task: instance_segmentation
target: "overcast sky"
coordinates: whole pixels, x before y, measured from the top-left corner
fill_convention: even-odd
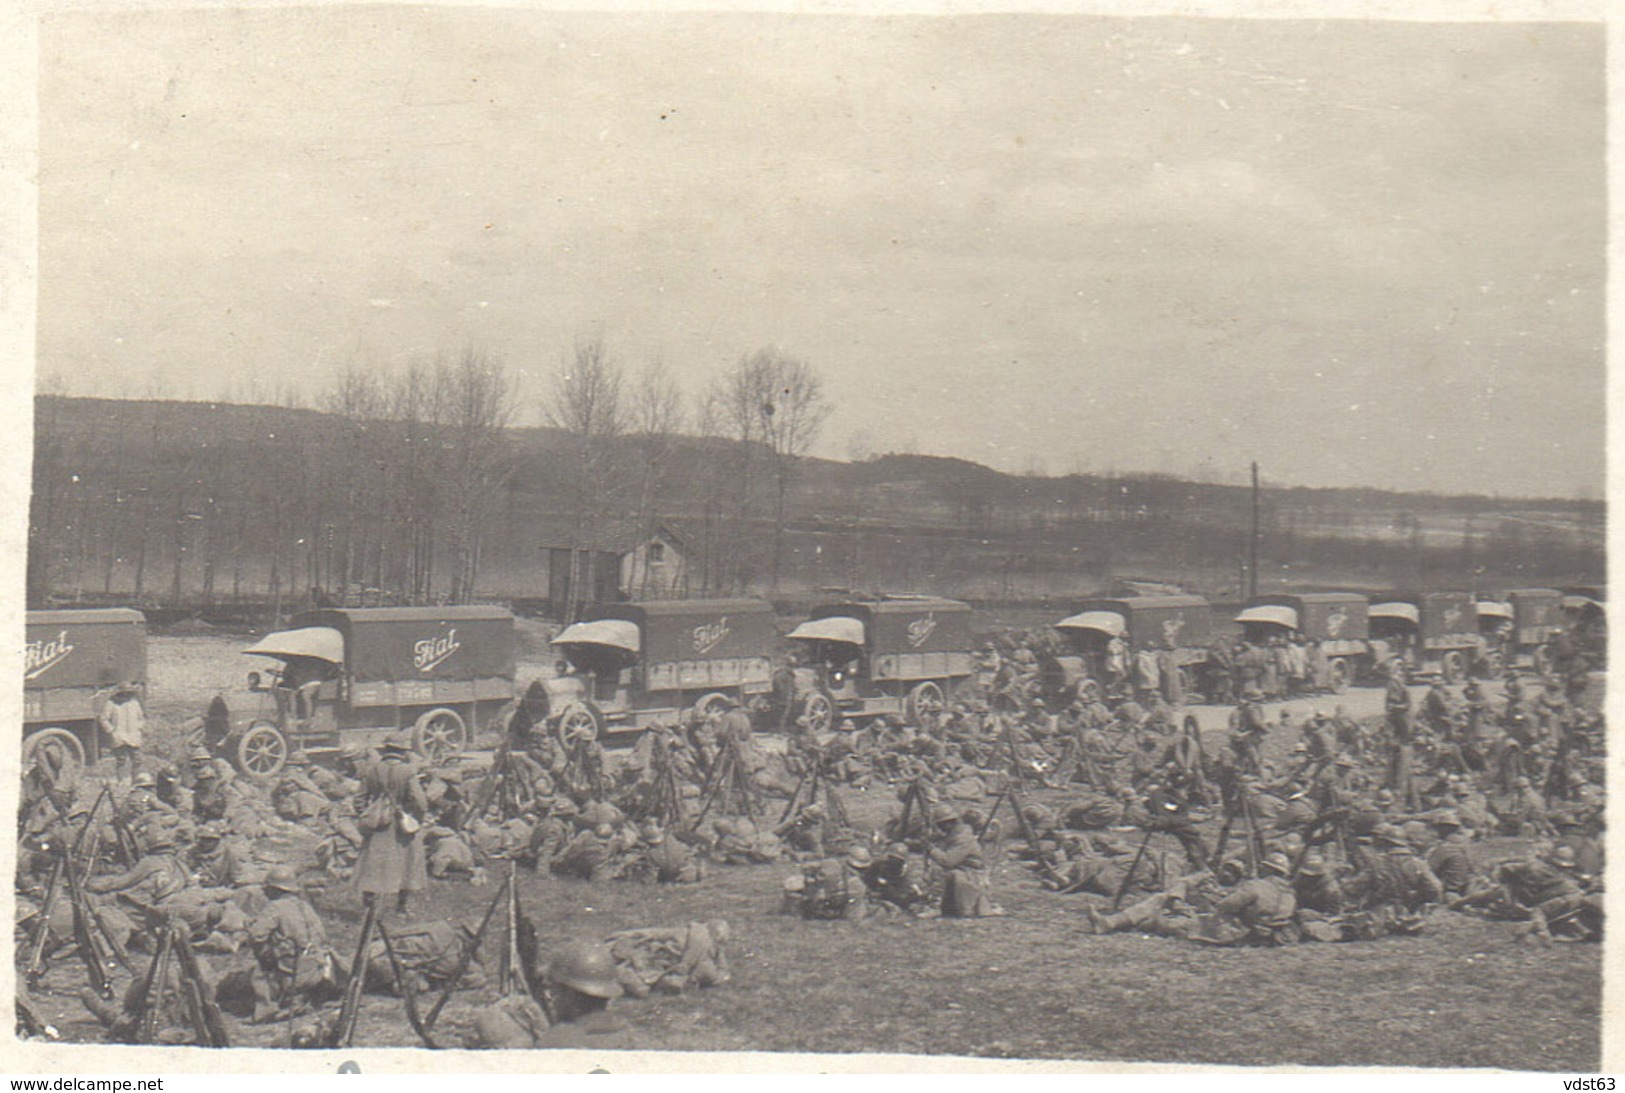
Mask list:
[[[659,355],[691,391],[748,350],[773,344],[814,364],[837,407],[819,447],[824,454],[905,449],[971,458],[1006,470],[1149,470],[1235,478],[1256,458],[1272,482],[1601,497],[1604,460],[1604,35],[1600,27],[991,16],[618,15],[379,8],[54,15],[42,27],[39,363],[76,393],[146,394],[212,397],[288,381],[315,393],[351,360],[387,369],[414,355],[478,345],[527,373],[532,404],[576,338],[601,335],[632,366]]]

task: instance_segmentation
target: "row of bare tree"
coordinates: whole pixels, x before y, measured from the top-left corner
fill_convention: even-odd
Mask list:
[[[547,423],[570,434],[574,456],[572,502],[573,560],[600,546],[607,523],[628,512],[644,534],[665,514],[658,500],[666,494],[662,472],[674,437],[687,430],[721,441],[702,466],[698,587],[701,592],[741,591],[758,577],[751,560],[761,555],[753,541],[763,523],[763,508],[770,508],[772,535],[770,582],[776,589],[783,572],[789,491],[798,463],[816,439],[831,410],[818,375],[807,362],[776,350],[758,349],[716,376],[687,409],[680,389],[663,362],[655,360],[631,372],[598,340],[579,342],[570,361],[554,377],[544,406]],[[588,583],[572,572],[571,590],[584,588]]]
[[[781,571],[788,496],[797,466],[831,411],[818,376],[805,361],[769,349],[750,354],[719,373],[697,397],[687,398],[668,368],[658,361],[628,369],[600,339],[579,342],[554,372],[537,408],[544,423],[563,432],[568,458],[539,459],[537,435],[512,427],[524,408],[516,375],[503,361],[477,348],[420,359],[390,374],[352,366],[315,397],[316,411],[286,410],[269,431],[246,412],[186,417],[185,435],[177,435],[172,403],[102,403],[93,422],[59,420],[62,399],[41,398],[37,419],[28,580],[31,603],[66,594],[132,592],[136,602],[182,601],[199,589],[205,598],[264,594],[276,603],[329,596],[355,602],[468,602],[477,595],[485,550],[514,523],[515,505],[563,497],[572,559],[602,549],[611,528],[648,530],[669,517],[694,518],[703,531],[690,548],[699,592],[735,591],[761,579],[765,556],[775,583]],[[673,483],[672,447],[685,431],[710,438],[700,482]]]

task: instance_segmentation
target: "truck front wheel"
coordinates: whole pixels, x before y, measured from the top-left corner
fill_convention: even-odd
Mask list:
[[[235,764],[240,772],[253,777],[270,777],[280,772],[285,765],[289,751],[287,741],[280,730],[268,722],[255,722],[238,738],[234,751]]]
[[[415,750],[433,763],[437,763],[449,756],[460,753],[467,746],[468,736],[465,720],[455,711],[448,708],[436,708],[426,712],[417,719],[413,729],[413,742]]]

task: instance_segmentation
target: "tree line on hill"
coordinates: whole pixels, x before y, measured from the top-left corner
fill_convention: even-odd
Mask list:
[[[814,368],[774,349],[746,355],[690,394],[658,362],[631,369],[599,341],[578,344],[545,388],[538,429],[513,426],[520,407],[513,371],[481,350],[422,359],[391,375],[346,370],[306,408],[72,398],[47,393],[37,398],[28,569],[29,602],[101,600],[173,605],[251,600],[290,605],[320,594],[344,602],[426,603],[544,595],[547,547],[578,554],[624,546],[624,533],[675,528],[689,557],[689,594],[802,593],[831,585],[1011,599],[1068,596],[1130,574],[1168,578],[1216,595],[1232,595],[1246,583],[1250,506],[1246,489],[1154,475],[1009,475],[960,459],[893,452],[844,463],[807,455],[832,409]],[[1603,572],[1603,506],[1596,502],[1443,496],[1269,486],[1263,491],[1261,582],[1381,587],[1599,583]]]

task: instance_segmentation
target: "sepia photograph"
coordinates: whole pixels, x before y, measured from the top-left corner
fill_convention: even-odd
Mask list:
[[[397,1048],[416,1066],[548,1070],[548,1049],[770,1054],[803,1071],[853,1056],[943,1062],[1596,1073],[1605,1060],[1608,26],[1599,7],[1544,5],[1545,17],[1367,18],[1352,4],[1247,14],[1134,11],[632,10],[365,4],[173,7],[84,4],[30,14],[37,135],[32,378],[17,401],[14,587],[22,703],[5,792],[16,792],[15,1039],[72,1067],[90,1045],[163,1045],[174,1068],[230,1071],[259,1048],[312,1071],[356,1049]]]

